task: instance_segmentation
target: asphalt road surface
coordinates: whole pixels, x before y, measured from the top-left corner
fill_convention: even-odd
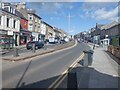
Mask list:
[[[81,55],[83,51],[91,48],[86,45],[87,44],[82,43],[78,43],[75,47],[62,51],[52,54],[33,58],[28,60],[16,62],[12,62],[4,61],[2,62],[4,63],[2,67],[2,84],[3,88],[22,88],[20,87],[29,88],[46,88],[54,82],[64,70],[65,70]]]

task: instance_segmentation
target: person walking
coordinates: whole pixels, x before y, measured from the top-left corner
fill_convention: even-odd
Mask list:
[[[95,43],[93,46],[93,51],[95,48]]]

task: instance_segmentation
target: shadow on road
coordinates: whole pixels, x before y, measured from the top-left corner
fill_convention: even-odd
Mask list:
[[[98,72],[98,71],[91,67],[85,67],[79,66],[75,68],[67,74],[67,76],[62,82],[59,86],[58,89],[61,90],[59,89],[63,89],[67,88],[65,89],[68,90],[72,88],[72,89],[77,90],[83,90],[85,88],[101,88],[101,90],[103,90],[103,88],[109,89],[110,90],[110,88],[115,89],[113,90],[118,90],[120,81],[120,78],[118,77],[113,77],[113,76]],[[18,88],[26,88],[41,89],[47,89],[47,87],[53,83],[59,76],[60,75],[53,77],[40,81],[34,82],[30,84],[26,84],[26,82],[22,82],[22,85]]]

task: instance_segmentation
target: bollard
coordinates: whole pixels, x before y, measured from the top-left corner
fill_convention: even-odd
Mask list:
[[[34,43],[32,46],[32,50],[34,54],[36,52],[35,45]]]
[[[20,56],[18,54],[18,48],[15,48],[14,51],[14,57]]]

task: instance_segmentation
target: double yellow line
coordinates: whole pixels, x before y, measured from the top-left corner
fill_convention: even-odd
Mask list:
[[[54,89],[58,89],[57,88],[62,82],[66,77],[68,73],[69,72],[74,68],[83,57],[84,55],[84,53],[82,53],[78,59],[70,65],[70,67],[63,72],[52,84],[48,87],[48,90],[51,89],[56,90]]]

